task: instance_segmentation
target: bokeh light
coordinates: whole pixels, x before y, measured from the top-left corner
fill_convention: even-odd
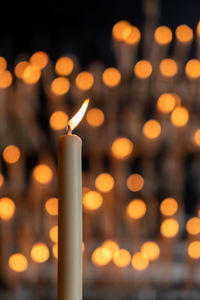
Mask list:
[[[132,45],[138,44],[141,38],[141,34],[138,28],[135,26],[130,25],[130,26],[125,27],[122,33],[123,39],[124,40],[126,44],[131,46]]]
[[[33,171],[33,175],[34,179],[40,183],[45,184],[49,183],[52,179],[53,178],[53,174],[52,170],[48,165],[44,164],[40,164],[35,167]]]
[[[55,258],[57,259],[58,257],[58,244],[56,244],[58,243],[54,244],[52,248],[52,252]]]
[[[130,175],[127,179],[126,184],[129,190],[134,192],[139,191],[143,188],[144,184],[144,180],[142,176],[139,174],[134,174]]]
[[[182,106],[180,106],[175,108],[171,115],[171,120],[172,124],[176,127],[182,127],[186,125],[189,119],[189,114],[188,109]]]
[[[36,52],[31,56],[30,61],[32,66],[34,66],[40,70],[44,68],[47,65],[48,61],[48,56],[46,52],[42,51],[38,51]]]
[[[177,199],[171,198],[167,198],[165,199],[161,202],[160,209],[161,213],[166,216],[171,216],[175,214],[177,212],[178,208],[178,204],[176,200]]]
[[[162,45],[166,45],[170,43],[172,39],[172,32],[170,28],[166,26],[160,26],[155,30],[154,37],[155,39],[158,44]]]
[[[175,237],[178,233],[179,229],[179,225],[177,221],[178,220],[176,220],[172,218],[169,218],[165,220],[161,223],[160,231],[161,229],[161,233],[164,237],[168,238],[172,238]]]
[[[147,209],[146,206],[146,205],[144,201],[140,199],[135,199],[131,201],[126,208],[126,212],[129,217],[133,219],[138,219],[142,218],[145,214]]]
[[[124,249],[118,249],[120,250],[116,251],[113,257],[113,261],[116,266],[122,268],[126,267],[130,264],[131,258],[131,256],[128,250]]]
[[[152,66],[150,62],[146,60],[141,60],[137,62],[134,68],[135,75],[139,78],[141,79],[145,79],[149,77],[152,73]]]
[[[115,68],[112,67],[105,69],[102,75],[102,79],[105,85],[112,88],[118,86],[121,80],[121,74],[119,70]]]
[[[111,252],[112,256],[113,257],[115,253],[119,250],[119,246],[118,245],[115,241],[111,240],[107,240],[103,242],[102,246],[106,248]]]
[[[53,130],[62,130],[66,127],[68,120],[68,115],[63,111],[57,111],[55,112],[51,115],[49,122],[50,126]]]
[[[41,242],[37,242],[39,243],[34,244],[31,250],[31,251],[30,255],[32,260],[37,263],[42,263],[46,262],[49,258],[49,250],[45,243]]]
[[[101,192],[105,192],[104,193],[108,192],[113,189],[114,185],[114,179],[110,174],[106,173],[101,173],[103,174],[99,174],[96,178],[95,183],[96,188]]]
[[[112,36],[114,40],[119,41],[123,41],[124,37],[124,30],[125,32],[126,28],[129,28],[130,24],[129,22],[124,20],[121,20],[119,21],[113,26],[112,31]]]
[[[55,68],[56,73],[60,76],[67,76],[71,74],[73,70],[74,66],[73,60],[69,57],[63,56],[58,59],[56,63]]]
[[[24,75],[23,76],[25,69],[29,66],[29,62],[25,61],[23,61],[19,62],[15,67],[15,71],[14,69],[15,75],[16,77],[22,79]]]
[[[200,146],[200,129],[196,130],[196,131],[194,135],[194,141],[196,144],[196,145]]]
[[[49,232],[49,236],[51,240],[55,243],[58,243],[58,226],[56,225],[52,227]]]
[[[28,262],[26,258],[23,254],[17,253],[14,254],[9,257],[9,259],[8,264],[10,269],[14,271],[15,272],[24,272],[28,267]]]
[[[159,122],[155,120],[150,120],[146,122],[143,127],[143,134],[149,139],[154,139],[158,137],[160,135],[161,131],[161,126]]]
[[[94,83],[94,78],[92,74],[90,72],[86,71],[81,71],[83,72],[80,72],[77,76],[75,80],[75,85],[76,83],[77,88],[83,91],[87,91],[87,90],[91,89]]]
[[[192,41],[193,37],[193,33],[192,29],[188,26],[184,24],[182,25],[180,25],[176,28],[175,33],[177,39],[182,43],[188,43]]]
[[[13,81],[13,77],[10,71],[6,70],[4,70],[0,72],[0,88],[5,89],[3,88],[8,88],[10,85],[11,87],[11,85]]]
[[[20,151],[20,150],[17,146],[13,145],[10,145],[6,147],[3,152],[3,157],[6,162],[10,164],[16,163],[19,159],[21,154]]]
[[[41,75],[41,71],[37,67],[32,65],[28,65],[25,69],[23,73],[23,79],[25,83],[29,85],[33,85],[37,83],[39,80]]]
[[[106,248],[102,246],[103,247],[100,247],[94,250],[94,252],[92,254],[92,260],[93,264],[97,265],[98,266],[104,266],[108,264],[111,260],[112,259],[112,255],[110,251]]]
[[[123,137],[118,137],[120,138],[116,138],[112,144],[111,151],[113,156],[117,159],[122,160],[128,158],[131,154],[133,152],[134,146],[132,142],[132,141],[127,138]]]
[[[186,224],[186,228],[188,233],[194,235],[199,234],[200,232],[200,218],[198,217],[193,217],[189,219]]]
[[[133,256],[131,262],[132,267],[136,270],[141,271],[145,270],[148,266],[149,265],[149,261],[146,255],[145,255],[141,252],[136,252]]]
[[[192,79],[196,79],[200,77],[200,60],[196,59],[192,59],[188,61],[185,66],[185,72],[186,76]]]
[[[70,83],[68,79],[64,77],[58,77],[54,79],[51,84],[51,91],[56,95],[60,96],[64,95],[68,92],[70,87]]]
[[[99,209],[102,205],[103,201],[103,198],[100,193],[99,193],[95,191],[90,191],[86,193],[83,197],[83,203],[84,207],[88,210],[95,210]]]
[[[167,59],[163,59],[160,63],[160,66],[159,66],[161,74],[166,77],[170,78],[175,76],[177,74],[178,68],[177,64],[174,59],[165,58]]]
[[[0,173],[0,187],[2,187],[4,183],[4,177],[2,173]]]
[[[5,58],[1,56],[0,57],[0,72],[4,71],[7,67],[7,62]]]
[[[48,213],[49,214],[53,216],[57,216],[58,214],[58,198],[54,197],[53,198],[49,198],[46,202],[45,204],[45,208]]]
[[[158,99],[157,104],[157,106],[158,110],[162,113],[166,114],[172,111],[174,108],[176,104],[176,99],[174,94],[166,93],[163,94],[162,93]]]
[[[104,121],[104,114],[101,109],[95,108],[91,108],[93,109],[88,110],[86,117],[87,122],[90,126],[94,127],[98,127],[102,125]]]
[[[200,257],[200,241],[194,241],[190,243],[188,247],[188,254],[191,258],[195,259],[199,259]]]
[[[2,197],[1,199],[0,197],[0,219],[7,221],[10,220],[13,216],[15,212],[15,205],[14,201],[10,198],[6,197]]]
[[[149,259],[147,260],[153,261],[157,259],[160,255],[160,249],[157,243],[156,243],[152,241],[148,241],[144,243],[141,248],[141,252]]]

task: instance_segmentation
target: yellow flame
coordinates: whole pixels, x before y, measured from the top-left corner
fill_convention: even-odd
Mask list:
[[[72,130],[77,126],[82,119],[87,109],[89,103],[89,99],[90,98],[86,99],[79,110],[68,123],[69,128]]]

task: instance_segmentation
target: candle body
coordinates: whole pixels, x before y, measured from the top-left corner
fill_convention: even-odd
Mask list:
[[[82,170],[81,155],[82,141],[77,135],[67,135],[59,137],[58,148],[58,169],[59,191],[59,203],[58,232],[58,300],[82,300]]]

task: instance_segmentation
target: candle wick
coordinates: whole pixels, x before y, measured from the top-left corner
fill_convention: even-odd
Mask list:
[[[70,126],[69,123],[66,127],[66,131],[67,135],[71,135],[72,133],[72,131]]]

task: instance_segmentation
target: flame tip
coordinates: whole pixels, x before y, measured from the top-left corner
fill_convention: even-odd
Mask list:
[[[68,127],[72,130],[77,126],[82,119],[87,109],[90,99],[91,98],[87,98],[83,103],[78,111],[69,121],[67,127]]]

